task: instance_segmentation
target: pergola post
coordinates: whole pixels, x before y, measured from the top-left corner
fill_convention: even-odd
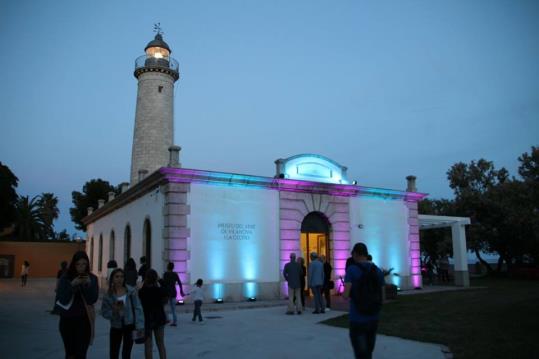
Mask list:
[[[469,287],[470,284],[469,279],[468,267],[467,254],[466,241],[465,228],[465,224],[458,221],[452,224],[451,223],[452,239],[453,250],[454,268],[454,272],[455,284],[458,286]]]

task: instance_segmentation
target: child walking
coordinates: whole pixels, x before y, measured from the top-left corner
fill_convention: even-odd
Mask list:
[[[204,299],[204,294],[202,289],[203,281],[201,278],[196,281],[196,285],[192,290],[190,294],[192,297],[194,301],[194,311],[192,320],[194,323],[196,319],[198,316],[198,321],[202,324],[203,320],[201,313],[201,309],[202,303]]]

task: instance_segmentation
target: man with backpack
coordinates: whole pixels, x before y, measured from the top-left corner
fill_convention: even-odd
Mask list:
[[[362,358],[370,359],[374,350],[380,309],[381,309],[383,298],[384,277],[382,271],[374,264],[367,260],[368,254],[367,246],[363,243],[356,243],[353,248],[352,253],[353,263],[350,264],[346,270],[345,281],[345,297],[350,297],[350,306],[349,317],[350,323],[349,334],[354,353],[356,358]]]

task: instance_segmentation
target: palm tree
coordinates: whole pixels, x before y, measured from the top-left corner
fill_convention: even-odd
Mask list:
[[[29,200],[29,196],[22,196],[18,198],[16,205],[17,213],[15,221],[15,232],[19,240],[28,241],[45,238],[46,236],[46,226],[41,215],[41,209],[38,203],[40,198],[37,196]]]
[[[58,204],[58,198],[52,193],[42,193],[39,197],[37,204],[40,208],[40,215],[43,222],[45,226],[45,234],[48,239],[52,239],[56,236],[54,234],[53,221],[58,218],[59,213]]]

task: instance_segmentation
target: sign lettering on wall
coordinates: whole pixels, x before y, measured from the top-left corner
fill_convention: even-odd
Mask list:
[[[230,223],[229,223],[218,223],[218,229],[224,240],[251,240],[253,235],[256,228],[255,224]]]

